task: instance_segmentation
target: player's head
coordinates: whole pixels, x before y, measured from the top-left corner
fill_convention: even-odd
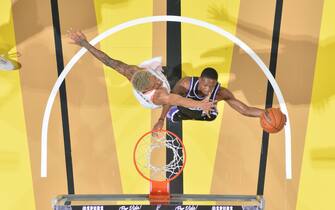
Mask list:
[[[203,94],[207,96],[210,92],[212,92],[216,84],[218,79],[218,75],[217,71],[214,68],[208,67],[203,70],[199,79],[198,90],[202,92]]]
[[[131,82],[134,88],[138,91],[143,93],[151,90],[159,88],[162,84],[163,83],[148,71],[144,70],[139,70],[141,71],[137,71],[132,77]]]

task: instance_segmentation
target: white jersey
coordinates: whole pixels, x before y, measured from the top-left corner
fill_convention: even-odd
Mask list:
[[[150,72],[152,74],[157,78],[162,81],[162,86],[167,89],[168,93],[170,93],[170,86],[166,78],[162,72],[163,71],[161,61],[162,63],[162,58],[160,57],[155,57],[155,58],[145,61],[138,66],[142,68],[143,68]],[[140,103],[143,107],[151,109],[161,108],[161,105],[157,105],[152,102],[152,98],[156,90],[153,90],[148,92],[144,94],[140,92],[133,88],[133,92],[136,98]]]

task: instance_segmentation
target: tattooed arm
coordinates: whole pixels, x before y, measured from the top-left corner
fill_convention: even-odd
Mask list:
[[[68,35],[71,40],[73,40],[73,43],[80,46],[85,48],[95,57],[106,65],[114,69],[118,72],[124,76],[130,81],[132,77],[132,76],[136,71],[141,70],[141,68],[135,65],[129,65],[121,61],[114,59],[110,57],[105,53],[97,49],[88,42],[86,36],[80,31],[72,31],[72,30],[68,32]]]

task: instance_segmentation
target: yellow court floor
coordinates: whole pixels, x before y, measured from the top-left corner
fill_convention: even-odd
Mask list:
[[[242,40],[255,51],[267,66],[275,66],[275,78],[282,91],[290,118],[292,137],[292,180],[287,180],[285,176],[285,132],[270,135],[267,159],[264,189],[267,210],[322,210],[331,209],[335,186],[335,148],[332,118],[335,114],[334,54],[335,50],[335,19],[333,11],[335,4],[333,0],[306,1],[232,0],[92,0],[0,0],[0,55],[16,64],[16,70],[8,71],[0,68],[0,203],[4,210],[40,210],[51,209],[51,199],[57,195],[71,193],[80,194],[137,194],[148,193],[150,184],[137,174],[132,158],[133,147],[140,136],[151,129],[160,116],[160,110],[143,109],[133,96],[131,84],[114,70],[104,65],[88,53],[83,56],[65,79],[65,85],[56,97],[51,113],[48,135],[48,178],[41,178],[41,134],[43,114],[51,90],[60,72],[80,48],[72,44],[66,34],[70,28],[82,30],[89,40],[117,25],[135,19],[148,16],[176,14],[208,22],[224,29]],[[218,72],[220,85],[231,90],[235,97],[250,106],[264,109],[267,99],[267,79],[259,67],[244,51],[227,39],[207,29],[184,23],[174,29],[164,22],[132,26],[102,40],[95,46],[113,58],[135,65],[161,55],[164,67],[180,69],[179,77],[198,76],[205,67],[214,67]],[[212,122],[185,121],[180,130],[187,153],[187,161],[181,183],[176,188],[186,194],[209,194],[256,195],[259,184],[260,157],[263,135],[259,119],[242,116],[223,101],[218,106],[219,116]],[[278,49],[274,51],[276,28],[278,32]],[[270,100],[275,108],[280,105],[275,96]],[[278,2],[282,2],[282,9],[278,10]]]

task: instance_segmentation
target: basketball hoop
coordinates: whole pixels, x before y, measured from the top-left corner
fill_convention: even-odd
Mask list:
[[[136,169],[141,176],[150,182],[150,190],[149,199],[152,204],[164,204],[168,203],[170,198],[169,187],[169,183],[180,175],[185,165],[186,159],[186,153],[185,148],[180,138],[175,134],[166,130],[157,130],[145,133],[137,142],[134,149],[133,158]],[[173,156],[171,160],[166,161],[166,153],[170,151]]]

